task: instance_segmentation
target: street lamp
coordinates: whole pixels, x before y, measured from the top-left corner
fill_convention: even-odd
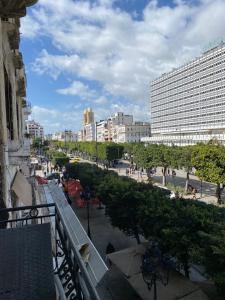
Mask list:
[[[95,124],[95,140],[96,154],[96,164],[98,167],[98,152],[97,137],[97,121]]]
[[[84,192],[82,194],[81,198],[82,198],[86,201],[87,215],[87,234],[90,239],[91,239],[90,223],[90,209],[89,209],[91,194],[89,186],[86,186]]]
[[[157,300],[157,281],[160,281],[165,287],[168,283],[169,277],[169,269],[170,261],[169,257],[166,256],[162,254],[162,253],[158,247],[157,243],[153,242],[152,242],[142,257],[142,263],[141,268],[143,279],[147,286],[149,290],[151,290],[153,286],[154,290],[154,300]]]

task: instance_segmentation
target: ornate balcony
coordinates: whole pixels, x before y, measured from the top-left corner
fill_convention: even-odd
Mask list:
[[[15,50],[15,52],[13,54],[13,58],[14,64],[16,69],[20,69],[24,66],[23,62],[23,58],[21,53],[17,50]]]
[[[0,17],[8,18],[23,17],[26,15],[26,7],[34,5],[39,0],[0,0]]]
[[[14,50],[19,49],[20,38],[19,29],[19,24],[20,26],[18,19],[17,20],[11,19],[6,18],[5,21],[3,18],[3,29],[7,32],[10,46],[11,49]]]
[[[34,300],[50,299],[107,300],[113,299],[103,287],[102,280],[107,270],[106,266],[82,227],[72,209],[67,202],[62,192],[55,184],[49,189],[47,185],[43,190],[47,201],[55,201],[55,203],[42,204],[38,205],[3,209],[0,210],[0,236],[3,243],[4,247],[0,247],[0,269],[6,265],[12,267],[15,272],[7,271],[4,272],[4,279],[11,277],[9,281],[5,280],[0,280],[0,293],[6,295],[5,299],[36,299]],[[33,288],[26,288],[27,285]],[[24,295],[19,295],[20,291]]]
[[[26,97],[26,81],[24,77],[20,78],[17,81],[17,96],[24,97]]]

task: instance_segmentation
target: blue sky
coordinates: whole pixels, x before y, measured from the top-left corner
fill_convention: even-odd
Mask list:
[[[207,48],[225,38],[225,0],[151,0],[39,0],[38,4],[28,9],[27,16],[21,20],[21,48],[26,66],[27,78],[27,100],[31,102],[33,109],[32,117],[43,125],[46,133],[69,129],[76,131],[82,127],[82,115],[85,108],[90,106],[94,110],[96,121],[105,118],[118,111],[134,115],[135,120],[150,121],[150,82],[155,78],[189,61],[202,53],[203,49]]]

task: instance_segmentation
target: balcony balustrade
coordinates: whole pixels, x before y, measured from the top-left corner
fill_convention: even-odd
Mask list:
[[[3,18],[9,17],[7,18],[24,17],[26,14],[26,7],[34,5],[39,0],[0,0],[0,17],[5,17]]]
[[[22,77],[18,79],[17,82],[17,96],[24,97],[26,97],[26,81],[25,77]]]
[[[32,231],[32,225],[37,224],[51,223],[51,242],[54,266],[54,270],[53,270],[56,289],[56,294],[58,294],[58,299],[77,299],[81,300],[88,299],[99,300],[101,299],[89,275],[85,262],[71,237],[70,228],[67,227],[63,219],[62,212],[56,203],[44,204],[32,206],[27,206],[14,208],[0,209],[0,231],[4,228],[19,228],[23,228],[30,225]],[[44,253],[40,254],[37,248],[36,255],[38,260],[39,255],[44,255]],[[4,289],[3,282],[0,286],[0,293]],[[4,219],[7,214],[10,219]],[[20,266],[19,267],[24,268],[24,266]],[[1,257],[0,260],[5,258]]]

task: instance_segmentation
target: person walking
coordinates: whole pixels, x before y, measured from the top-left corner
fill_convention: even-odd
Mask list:
[[[194,187],[192,191],[193,199],[194,200],[198,199],[196,197],[197,189],[195,188]]]

